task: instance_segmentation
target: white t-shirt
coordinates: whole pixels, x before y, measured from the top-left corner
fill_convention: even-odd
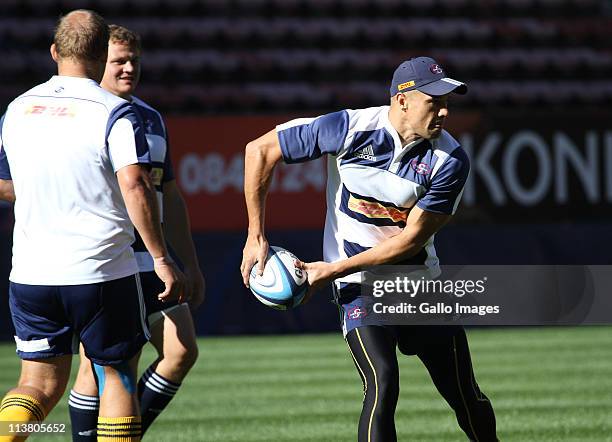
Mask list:
[[[141,121],[130,103],[104,90],[93,80],[82,78],[56,76],[15,99],[9,106],[0,124],[0,179],[12,179],[16,196],[12,270],[9,279],[17,283],[36,285],[71,285],[95,283],[125,277],[139,271],[130,244],[134,241],[133,227],[128,216],[115,173],[126,165],[151,162]]]

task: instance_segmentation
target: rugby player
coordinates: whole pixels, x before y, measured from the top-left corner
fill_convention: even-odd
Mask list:
[[[133,225],[137,228],[153,259],[155,271],[164,284],[158,297],[165,300],[177,298],[182,288],[182,275],[170,258],[160,225],[155,191],[149,175],[150,157],[141,120],[130,103],[102,89],[98,83],[103,77],[108,47],[109,29],[103,18],[91,11],[76,10],[59,19],[50,51],[58,66],[58,75],[16,98],[9,106],[0,124],[0,176],[2,195],[15,201],[13,265],[10,275],[9,303],[16,336],[17,353],[22,360],[19,385],[7,393],[0,405],[0,421],[21,422],[42,421],[60,399],[68,381],[76,334],[97,374],[100,407],[97,425],[98,440],[140,441],[141,426],[136,393],[136,359],[149,334],[146,322],[137,264],[131,244],[134,240]],[[0,441],[24,440],[27,434],[0,435]]]
[[[466,335],[462,327],[389,326],[381,323],[364,323],[364,316],[348,313],[363,310],[366,294],[362,296],[359,271],[365,267],[384,264],[419,264],[434,269],[439,265],[434,246],[434,234],[445,225],[456,211],[469,171],[469,160],[460,145],[443,127],[448,111],[450,93],[467,93],[467,86],[446,76],[439,64],[429,57],[417,57],[404,62],[395,70],[390,89],[390,105],[356,110],[348,109],[314,118],[294,120],[281,125],[247,145],[245,160],[245,194],[249,220],[248,235],[244,249],[241,270],[245,286],[252,266],[258,263],[258,272],[262,273],[268,247],[264,229],[264,206],[274,166],[281,160],[290,163],[309,161],[328,154],[327,209],[324,237],[324,262],[298,263],[307,272],[312,291],[332,281],[336,300],[341,309],[343,333],[364,386],[364,402],[358,428],[358,441],[396,441],[394,415],[399,393],[399,377],[396,347],[405,355],[417,355],[425,365],[436,387],[454,411],[459,425],[469,439],[483,442],[497,440],[495,418],[492,406],[475,381]]]
[[[142,117],[152,162],[151,176],[156,189],[166,237],[183,264],[186,280],[185,295],[194,309],[204,300],[204,282],[192,240],[186,207],[174,178],[168,147],[168,139],[165,124],[159,112],[133,95],[140,78],[141,41],[137,34],[121,26],[110,25],[110,34],[107,63],[101,85],[106,90],[130,102]],[[194,326],[188,303],[162,302],[156,298],[163,282],[155,275],[152,256],[147,252],[141,238],[137,235],[133,246],[138,264],[151,334],[150,341],[157,351],[158,357],[145,371],[138,384],[138,395],[141,412],[143,434],[175,395],[188,372],[195,362],[198,355]],[[74,441],[96,440],[95,431],[99,401],[90,362],[81,350],[80,369],[69,399],[69,407]]]

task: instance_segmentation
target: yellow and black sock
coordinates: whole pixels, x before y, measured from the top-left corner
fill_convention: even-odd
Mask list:
[[[45,417],[45,412],[40,402],[31,396],[23,394],[7,394],[0,404],[0,421],[15,423],[42,422]],[[4,432],[0,436],[0,442],[8,442],[25,440],[25,436],[19,435],[9,435]]]
[[[97,432],[98,442],[135,442],[141,440],[142,429],[140,416],[116,417],[105,417],[99,416],[98,421]]]

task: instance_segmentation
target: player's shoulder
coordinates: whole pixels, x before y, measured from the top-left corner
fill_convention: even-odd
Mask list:
[[[166,128],[164,120],[160,112],[150,105],[141,99],[133,95],[131,102],[144,121],[145,125],[145,129],[147,133],[154,134],[162,136],[166,136]]]
[[[49,81],[39,84],[22,93],[16,97],[8,104],[7,108],[7,112],[11,110],[14,106],[23,101],[31,97],[35,97],[47,95],[47,90],[49,89],[49,85],[50,79]]]
[[[143,100],[135,96],[132,96],[132,102],[133,104],[140,112],[153,114],[160,119],[162,119],[161,114],[159,111],[149,104]]]
[[[357,109],[346,109],[345,112],[347,113],[349,129],[353,131],[363,131],[374,130],[383,128],[388,117],[389,106],[376,106],[378,107],[373,107]]]
[[[143,117],[144,119],[155,120],[159,121],[163,126],[163,118],[160,112],[152,106],[143,100],[133,95],[131,101],[134,106]]]
[[[95,81],[87,78],[64,76],[59,76],[55,75],[45,82],[33,87],[16,98],[13,103],[23,100],[44,98],[53,99],[58,98],[69,101],[90,103],[104,108],[108,114],[112,113],[115,109],[127,105],[127,101],[105,90]]]
[[[447,131],[443,129],[440,136],[436,139],[432,141],[432,147],[436,150],[442,151],[448,154],[456,150],[464,151],[463,150],[460,143]]]
[[[126,100],[112,93],[107,91],[101,87],[96,90],[91,92],[96,95],[97,102],[98,101],[105,106],[110,114],[117,113],[121,110],[129,109],[130,105],[129,101]]]
[[[446,161],[463,165],[469,167],[470,162],[467,154],[461,145],[459,141],[454,138],[450,133],[443,129],[440,137],[432,141],[432,146],[438,157],[443,157]]]

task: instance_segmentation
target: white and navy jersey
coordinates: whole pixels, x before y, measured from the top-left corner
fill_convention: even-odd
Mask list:
[[[277,126],[277,132],[284,160],[288,163],[303,162],[328,154],[327,207],[324,241],[324,260],[330,263],[356,255],[399,233],[405,227],[408,214],[415,205],[424,210],[444,214],[455,214],[469,171],[469,160],[457,141],[444,130],[438,139],[431,140],[419,139],[403,147],[397,132],[388,120],[389,106],[354,110],[345,110],[310,119],[299,119]],[[434,269],[439,265],[432,236],[418,254],[402,264],[422,264]],[[360,282],[358,273],[337,280],[344,282]]]
[[[149,152],[142,128],[142,122],[130,103],[104,90],[92,79],[56,76],[20,96],[9,105],[2,121],[0,136],[0,179],[12,179],[16,196],[12,270],[10,276],[11,282],[34,285],[76,285],[108,281],[128,276],[138,271],[131,244],[134,240],[133,228],[119,188],[116,172],[127,165],[150,162]]]
[[[160,209],[160,218],[163,222],[163,184],[174,179],[173,169],[169,152],[169,147],[167,131],[163,120],[160,113],[143,101],[136,97],[132,97],[132,104],[143,120],[146,138],[149,148],[152,166],[151,171],[151,177],[156,189],[159,209]],[[151,256],[147,251],[145,246],[138,232],[136,230],[136,240],[133,245],[140,272],[147,272],[154,271],[153,260]]]

